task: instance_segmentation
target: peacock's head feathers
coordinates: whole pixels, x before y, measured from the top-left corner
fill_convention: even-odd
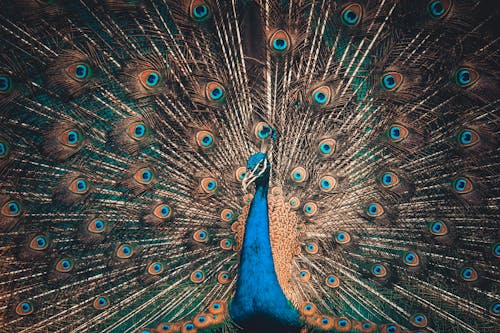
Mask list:
[[[261,152],[251,155],[248,160],[246,167],[247,171],[242,182],[244,190],[253,182],[259,183],[268,181],[269,178],[270,164],[265,153]]]

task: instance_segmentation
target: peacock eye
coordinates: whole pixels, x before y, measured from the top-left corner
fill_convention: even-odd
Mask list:
[[[402,141],[408,137],[409,133],[408,129],[404,126],[399,124],[393,124],[389,129],[388,134],[390,141],[397,143]]]
[[[409,321],[411,322],[413,326],[422,328],[427,326],[428,322],[427,317],[423,314],[419,314],[421,313],[411,316]]]
[[[138,183],[146,185],[151,183],[153,181],[154,175],[151,169],[149,168],[142,168],[135,172],[134,177],[134,178]]]
[[[441,221],[433,221],[428,224],[429,230],[431,233],[432,234],[436,236],[442,236],[447,234],[448,232],[447,224]]]
[[[33,313],[34,309],[34,308],[31,302],[25,301],[18,303],[15,310],[17,314],[21,316],[25,316],[30,314]]]
[[[329,330],[333,328],[333,321],[331,317],[326,316],[322,316],[317,319],[319,324],[320,329],[325,330]]]
[[[451,8],[452,4],[452,0],[431,0],[433,1],[429,1],[427,5],[427,9],[431,17],[439,19],[444,17],[447,15]]]
[[[230,209],[227,208],[222,210],[220,215],[222,220],[226,222],[231,222],[234,218],[234,211]]]
[[[71,78],[76,81],[81,83],[85,82],[89,80],[91,76],[91,70],[89,65],[85,63],[75,63],[66,68],[66,72],[70,78]]]
[[[330,139],[325,139],[321,141],[320,142],[318,146],[318,152],[321,157],[325,158],[331,156],[335,151],[336,143],[334,139],[328,138]]]
[[[254,130],[254,135],[255,135],[257,139],[264,140],[270,138],[272,135],[272,129],[270,125],[268,123],[264,122],[259,122],[255,125]]]
[[[289,203],[290,205],[293,210],[297,210],[299,208],[300,204],[300,200],[296,197],[292,197],[289,199]]]
[[[9,93],[12,89],[12,81],[10,77],[5,75],[0,75],[0,94],[5,94]]]
[[[76,194],[84,194],[88,192],[90,188],[89,183],[83,178],[76,178],[70,183],[69,188],[70,191]]]
[[[215,178],[209,177],[205,177],[207,178],[203,178],[200,183],[200,186],[203,192],[210,194],[214,193],[217,189],[217,182]]]
[[[209,82],[206,86],[206,96],[210,102],[222,103],[225,99],[225,90],[223,86],[220,83],[216,82]]]
[[[170,206],[166,204],[160,204],[156,206],[153,211],[153,214],[160,219],[166,219],[170,218],[172,214],[172,210]]]
[[[391,188],[399,184],[399,178],[394,172],[388,171],[384,173],[383,173],[379,179],[380,184],[385,188]]]
[[[399,333],[400,331],[397,326],[390,324],[385,326],[385,330],[383,330],[383,332],[388,333]]]
[[[207,230],[202,229],[195,231],[195,233],[193,235],[193,239],[198,242],[202,243],[206,243],[208,240],[209,239]]]
[[[479,76],[478,72],[471,68],[460,68],[455,71],[454,78],[456,84],[461,87],[468,87],[472,85],[478,81],[480,76]]]
[[[420,258],[419,257],[415,252],[411,251],[410,251],[403,254],[403,261],[405,265],[409,266],[414,267],[418,266],[420,262]]]
[[[380,204],[376,203],[372,203],[368,205],[365,210],[366,214],[371,217],[378,217],[384,214],[384,209]]]
[[[147,268],[147,272],[152,275],[156,275],[161,274],[164,270],[164,266],[162,263],[158,262],[152,262],[154,263],[150,263]]]
[[[362,8],[359,4],[355,3],[354,3],[347,6],[342,10],[341,15],[341,19],[342,23],[348,26],[352,27],[358,25],[361,20],[362,14]]]
[[[205,275],[204,275],[203,271],[199,270],[195,270],[197,271],[192,272],[190,276],[190,280],[195,283],[200,283],[205,279]]]
[[[495,243],[494,245],[493,243],[492,249],[492,253],[496,258],[500,258],[500,243]]]
[[[351,237],[349,233],[347,232],[340,232],[336,235],[335,240],[338,244],[347,244],[351,241]]]
[[[467,148],[468,147],[474,146],[476,144],[480,141],[480,137],[478,133],[475,131],[471,129],[464,129],[458,133],[457,137],[460,145]]]
[[[223,271],[218,274],[218,279],[219,283],[224,284],[226,284],[230,282],[230,277],[229,272],[225,271]]]
[[[97,234],[103,233],[106,230],[107,222],[101,219],[97,218],[95,219],[93,219],[88,225],[87,230],[92,233]]]
[[[299,279],[303,282],[305,282],[309,281],[311,275],[309,271],[307,270],[304,270],[300,271],[299,275]]]
[[[213,146],[215,141],[214,136],[210,131],[203,130],[197,132],[195,137],[197,145],[201,148],[209,148]]]
[[[371,271],[372,275],[379,278],[381,277],[385,277],[387,274],[387,268],[382,264],[374,264],[373,266],[372,264]]]
[[[35,236],[30,242],[29,247],[34,250],[37,251],[42,251],[48,248],[49,244],[49,242],[46,236],[40,235],[39,236]]]
[[[15,217],[19,216],[22,212],[21,207],[18,201],[14,200],[8,200],[2,205],[1,212],[2,215],[8,217]]]
[[[319,249],[318,245],[314,242],[310,242],[305,245],[305,251],[310,254],[314,254],[318,253]]]
[[[403,82],[403,75],[397,72],[387,72],[382,75],[381,79],[381,83],[383,88],[388,91],[394,91],[398,89],[401,85]]]
[[[96,297],[93,302],[93,307],[98,310],[102,310],[108,308],[110,305],[109,299],[107,297],[103,296],[98,296],[100,297]]]
[[[304,204],[303,211],[305,216],[311,218],[309,217],[313,217],[316,214],[318,210],[318,206],[313,202],[308,202]]]
[[[210,17],[211,12],[210,8],[205,1],[199,0],[193,0],[190,5],[189,10],[190,16],[194,21],[198,22],[202,22],[206,20]]]
[[[458,177],[452,181],[452,187],[455,192],[459,194],[465,194],[471,192],[473,189],[473,185],[472,183],[468,178],[464,177]]]
[[[464,281],[468,282],[472,282],[477,280],[478,278],[478,274],[476,270],[474,268],[470,267],[463,267],[460,271],[460,276]]]
[[[293,169],[290,174],[290,178],[293,182],[297,183],[301,183],[305,182],[308,178],[308,172],[302,167],[297,167]]]
[[[127,244],[123,244],[119,246],[116,251],[116,255],[117,257],[122,259],[126,259],[130,258],[133,254],[133,250],[131,246]]]
[[[344,332],[349,329],[351,328],[351,322],[349,319],[345,318],[336,318],[334,324],[336,329],[341,331]]]
[[[331,91],[330,87],[326,86],[322,86],[317,88],[312,92],[313,101],[318,104],[321,105],[329,104],[331,96]]]
[[[60,272],[65,273],[70,272],[72,269],[73,271],[74,265],[73,260],[67,259],[60,259],[56,264],[56,270]]]
[[[73,129],[69,129],[60,134],[59,139],[60,142],[65,145],[69,147],[75,147],[79,145],[82,141],[83,138],[79,130]]]
[[[246,172],[246,168],[244,167],[239,167],[235,172],[235,177],[236,181],[240,182],[245,178]]]
[[[142,71],[139,75],[139,78],[140,82],[144,88],[149,89],[151,89],[157,87],[161,81],[161,75],[158,71],[154,70],[144,70],[146,71]]]
[[[128,127],[127,132],[128,136],[137,141],[143,140],[147,135],[148,133],[148,129],[144,123],[142,122],[134,122]]]
[[[337,182],[335,178],[331,176],[324,176],[320,179],[319,184],[319,186],[320,190],[327,193],[332,191],[336,186]]]
[[[227,239],[222,239],[220,242],[220,247],[225,250],[229,250],[232,249],[233,243],[230,239],[226,238]]]
[[[289,50],[291,45],[290,38],[287,32],[283,30],[277,30],[277,31],[273,33],[269,41],[270,46],[271,50],[272,50],[278,53],[283,53]]]
[[[333,275],[330,275],[326,277],[325,281],[327,286],[331,288],[335,288],[339,287],[340,283],[340,279],[337,277]]]
[[[363,329],[370,329],[372,326],[373,325],[369,322],[363,322],[361,326]]]
[[[307,302],[303,302],[300,308],[302,313],[306,316],[310,317],[311,316],[315,313],[317,309],[315,305],[313,303]]]
[[[497,317],[500,316],[500,303],[496,302],[492,304],[491,305],[489,309],[490,314]]]
[[[0,138],[0,158],[3,158],[7,156],[9,152],[9,147],[8,143],[4,140]]]

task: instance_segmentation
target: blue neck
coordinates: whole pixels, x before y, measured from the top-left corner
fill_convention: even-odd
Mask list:
[[[270,326],[279,327],[297,327],[299,323],[299,316],[297,311],[285,296],[279,284],[275,270],[272,254],[269,231],[268,203],[267,198],[269,185],[268,180],[256,183],[256,190],[245,225],[244,241],[240,255],[236,293],[230,305],[230,315],[233,320],[245,327],[259,325],[268,329]]]

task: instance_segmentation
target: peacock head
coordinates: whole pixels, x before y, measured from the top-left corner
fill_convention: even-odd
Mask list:
[[[270,169],[270,164],[265,153],[259,152],[250,156],[247,162],[247,171],[244,178],[242,182],[243,188],[245,191],[249,185],[254,182],[257,184],[267,183],[269,179]]]

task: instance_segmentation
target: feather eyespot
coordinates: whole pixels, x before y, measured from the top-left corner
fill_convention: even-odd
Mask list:
[[[344,231],[337,233],[335,237],[335,242],[339,244],[343,245],[347,244],[351,242],[351,237],[349,233]]]
[[[454,76],[455,83],[460,87],[466,88],[471,86],[478,81],[480,77],[477,71],[471,68],[467,68],[463,67],[456,70]]]
[[[134,253],[132,248],[130,245],[126,244],[123,244],[119,246],[116,251],[116,255],[118,258],[125,259],[132,257],[133,253]]]
[[[336,145],[336,143],[334,139],[325,139],[321,141],[320,142],[318,146],[318,152],[321,157],[328,157],[332,155],[335,151]]]
[[[8,94],[12,89],[12,80],[9,76],[5,75],[0,75],[0,94]]]
[[[376,203],[372,203],[368,205],[365,210],[366,214],[370,217],[378,217],[384,214],[384,209],[380,204]]]
[[[388,172],[385,172],[380,176],[379,181],[382,187],[388,189],[393,187],[399,184],[399,178],[395,173],[391,171],[386,171]]]
[[[359,324],[360,328],[357,329],[362,333],[370,333],[375,331],[376,327],[373,323],[366,321],[364,321]]]
[[[154,176],[154,174],[150,168],[142,168],[135,172],[134,177],[135,181],[136,181],[141,184],[146,185],[150,184],[153,180]]]
[[[330,275],[326,277],[325,282],[328,287],[333,288],[338,288],[340,285],[340,280],[337,276],[331,275]]]
[[[403,260],[404,264],[411,267],[415,267],[419,265],[420,263],[420,259],[418,254],[412,251],[410,251],[403,254]]]
[[[372,275],[378,278],[382,278],[386,276],[387,276],[387,269],[384,264],[374,264],[373,266],[372,264],[371,271]]]
[[[233,210],[227,208],[222,210],[220,215],[221,219],[225,222],[230,222],[234,220],[235,215]]]
[[[387,324],[382,326],[380,331],[386,333],[400,333],[400,328],[395,325],[391,324]]]
[[[277,31],[273,33],[269,41],[269,45],[271,49],[272,50],[278,53],[284,53],[290,50],[291,44],[291,40],[287,32],[283,30],[277,30]]]
[[[149,132],[149,130],[143,122],[139,121],[140,122],[135,122],[130,125],[127,129],[127,133],[129,137],[136,141],[140,141],[144,139],[145,139]]]
[[[319,326],[322,330],[330,330],[333,328],[334,324],[334,322],[332,318],[328,316],[320,316],[322,317],[318,317],[317,322]]]
[[[445,17],[449,12],[452,6],[452,0],[433,0],[428,2],[427,6],[427,10],[431,17],[433,18],[440,19]]]
[[[93,302],[93,307],[98,310],[103,310],[109,307],[110,305],[109,299],[105,296],[98,296],[100,297],[96,297]]]
[[[74,264],[73,260],[65,258],[61,259],[56,263],[56,270],[62,273],[67,273],[73,270],[74,266]]]
[[[235,177],[236,181],[241,182],[244,178],[246,174],[246,167],[239,167],[235,172]]]
[[[205,21],[210,17],[211,13],[211,9],[205,1],[199,0],[193,0],[190,5],[189,10],[190,16],[194,21],[199,22],[203,22]]]
[[[457,138],[460,145],[467,148],[473,146],[478,143],[479,143],[480,139],[480,138],[479,134],[475,131],[471,129],[464,129],[458,133]]]
[[[334,323],[334,327],[335,327],[337,331],[342,332],[350,332],[352,324],[350,320],[346,318],[341,318],[336,318]]]
[[[299,280],[303,282],[308,282],[310,278],[311,275],[309,271],[307,270],[303,270],[299,272]]]
[[[300,200],[296,197],[291,197],[289,200],[289,204],[291,208],[291,209],[296,210],[299,208],[300,204]]]
[[[295,167],[290,173],[290,178],[293,182],[298,183],[303,183],[307,180],[309,175],[305,168],[301,167]]]
[[[197,145],[201,148],[203,148],[203,149],[212,147],[214,145],[215,141],[214,135],[211,132],[203,130],[204,131],[199,131],[197,132],[195,137]]]
[[[215,300],[210,303],[208,310],[209,312],[216,315],[223,314],[226,310],[227,305],[225,301],[219,300]]]
[[[428,319],[427,318],[424,314],[418,313],[412,316],[411,316],[409,320],[412,325],[416,327],[422,328],[426,327],[428,323]]]
[[[309,254],[317,254],[319,250],[319,249],[318,245],[314,242],[310,242],[305,245],[305,251]]]
[[[212,325],[213,323],[212,317],[207,314],[201,313],[203,314],[199,314],[194,317],[193,322],[194,326],[198,329],[203,329],[208,327]]]
[[[381,80],[381,84],[384,89],[388,91],[395,91],[400,87],[403,82],[403,75],[397,72],[387,72],[382,75]]]
[[[107,221],[97,218],[95,218],[88,224],[87,229],[90,232],[96,234],[104,233],[106,231],[107,225]]]
[[[497,257],[495,258],[500,258],[500,243],[496,243],[492,245],[491,249],[493,256]]]
[[[193,239],[198,242],[201,243],[206,243],[209,239],[208,233],[206,230],[202,229],[195,231],[195,233],[193,235]]]
[[[306,316],[311,316],[315,314],[317,309],[315,305],[313,303],[307,302],[305,302],[301,304],[300,309],[301,313]]]
[[[153,275],[157,275],[161,274],[164,270],[164,265],[160,262],[152,262],[147,266],[147,270],[148,274]]]
[[[166,204],[159,204],[154,208],[153,213],[157,218],[162,219],[167,219],[171,217],[172,215],[172,210],[170,206]]]
[[[322,192],[331,192],[336,186],[337,182],[335,178],[331,176],[324,176],[320,179],[319,183],[319,187]]]
[[[222,239],[220,242],[220,247],[225,250],[231,250],[233,245],[233,243],[230,239],[226,238],[227,239]]]
[[[85,63],[81,62],[79,63],[75,63],[67,67],[66,70],[67,75],[74,80],[81,83],[85,82],[89,80],[91,76],[91,69],[89,65]]]
[[[226,284],[230,282],[230,277],[229,272],[225,271],[223,271],[218,274],[218,282],[222,284]]]
[[[16,217],[22,214],[22,209],[20,203],[16,200],[8,200],[2,204],[1,213],[3,216],[10,217]]]
[[[500,316],[500,303],[496,302],[492,304],[491,305],[489,308],[489,313],[494,316],[496,317]]]
[[[37,251],[42,251],[48,248],[49,244],[49,241],[47,237],[42,235],[38,235],[38,236],[33,237],[29,244],[29,247],[34,250]]]
[[[473,189],[473,185],[471,181],[468,178],[464,177],[458,177],[452,181],[452,187],[454,191],[455,192],[459,194],[465,194],[471,192]]]
[[[428,224],[429,230],[430,231],[432,235],[438,236],[442,236],[447,234],[448,233],[448,229],[447,224],[441,221],[433,221]]]
[[[200,180],[200,186],[203,192],[209,194],[214,194],[217,189],[218,184],[216,179],[211,177],[207,177]]]
[[[254,134],[257,139],[261,140],[265,140],[271,137],[272,137],[273,131],[273,130],[269,124],[265,122],[259,122],[255,125],[254,130]]]
[[[355,3],[354,3],[347,6],[342,10],[341,15],[341,19],[342,23],[350,27],[357,26],[361,20],[362,16],[362,8],[359,4]]]
[[[149,90],[158,87],[162,80],[161,74],[158,71],[154,70],[146,70],[139,73],[139,80],[141,84],[145,89]]]
[[[0,138],[0,159],[3,158],[4,158],[8,155],[9,151],[9,146],[8,142]]]
[[[330,87],[326,86],[322,86],[314,89],[311,95],[312,95],[313,101],[319,105],[324,105],[329,103],[331,98],[331,91]]]
[[[190,280],[194,283],[202,283],[205,278],[205,277],[204,273],[200,270],[195,270],[197,271],[192,272],[190,276]]]
[[[388,133],[389,140],[396,143],[404,140],[408,137],[409,133],[408,129],[404,126],[399,124],[394,124],[389,128]]]
[[[206,96],[209,101],[213,102],[220,103],[224,102],[225,98],[225,90],[224,88],[220,83],[216,82],[209,82],[206,86]]]
[[[84,194],[88,192],[90,188],[90,185],[86,179],[82,178],[76,178],[70,183],[69,190],[74,193],[77,194]]]
[[[59,141],[64,145],[68,146],[69,147],[76,147],[82,143],[83,137],[80,131],[75,129],[71,129],[64,131],[59,137]]]
[[[316,203],[312,202],[308,202],[304,204],[303,211],[305,216],[311,218],[309,217],[313,217],[318,211],[318,207]]]
[[[460,276],[464,281],[468,282],[472,282],[477,280],[478,278],[478,274],[476,270],[472,267],[464,267],[460,269]]]
[[[27,301],[23,301],[23,302],[18,303],[15,309],[16,313],[21,316],[25,316],[30,314],[33,313],[34,309],[34,308],[31,302]]]

